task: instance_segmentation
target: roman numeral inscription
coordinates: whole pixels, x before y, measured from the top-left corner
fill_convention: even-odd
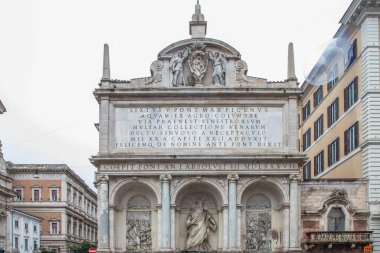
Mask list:
[[[115,108],[115,139],[114,148],[118,149],[139,148],[218,148],[277,149],[283,147],[283,133],[282,108],[278,107],[250,107],[159,107]]]

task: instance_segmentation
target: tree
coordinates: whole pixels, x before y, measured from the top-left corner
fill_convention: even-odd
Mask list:
[[[93,248],[92,247],[96,248],[96,245],[88,242],[84,242],[80,244],[73,244],[69,246],[71,252],[80,253],[88,253],[89,248]]]

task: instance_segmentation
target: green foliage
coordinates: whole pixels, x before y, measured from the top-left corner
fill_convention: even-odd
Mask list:
[[[88,253],[89,248],[93,247],[96,248],[96,245],[88,242],[84,242],[80,244],[77,244],[73,245],[75,244],[70,245],[70,252],[81,253]]]
[[[39,249],[39,252],[42,253],[52,253],[52,252],[42,247]]]

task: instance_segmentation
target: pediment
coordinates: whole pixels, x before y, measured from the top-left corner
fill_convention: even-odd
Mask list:
[[[240,54],[235,48],[228,44],[222,41],[216,39],[208,38],[199,38],[195,39],[188,39],[179,41],[171,44],[158,53],[158,60],[169,59],[176,53],[186,48],[190,47],[196,42],[201,42],[205,44],[208,49],[213,50],[219,50],[219,51],[224,53],[226,57],[226,58],[239,60],[241,59],[241,55]]]

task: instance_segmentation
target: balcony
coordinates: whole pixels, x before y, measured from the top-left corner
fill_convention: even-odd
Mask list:
[[[323,248],[333,250],[330,252],[334,252],[334,249],[344,249],[342,248],[351,249],[360,248],[364,246],[372,244],[372,235],[373,231],[322,231],[318,232],[306,232],[307,238],[305,242],[305,248],[310,252],[319,252]]]

